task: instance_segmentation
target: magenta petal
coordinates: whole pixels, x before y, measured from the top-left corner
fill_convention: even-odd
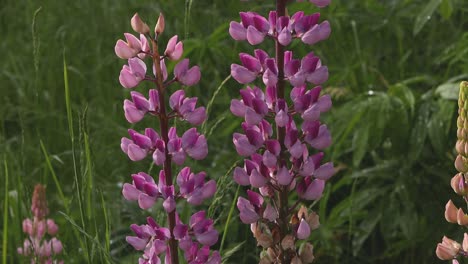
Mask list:
[[[206,112],[204,107],[201,107],[197,108],[192,112],[189,113],[184,116],[187,121],[193,125],[199,125],[203,123],[206,119]]]
[[[127,89],[132,88],[138,85],[139,81],[137,79],[133,74],[130,69],[127,65],[124,65],[120,73],[119,77],[119,81],[122,86]]]
[[[262,161],[266,167],[267,166],[268,168],[272,168],[276,167],[277,163],[277,157],[273,154],[270,151],[266,150],[263,155],[263,157]]]
[[[274,207],[269,203],[268,203],[265,209],[263,214],[263,218],[267,219],[271,222],[274,222],[278,217],[279,216],[278,213]]]
[[[276,177],[279,184],[282,185],[286,186],[290,184],[292,179],[292,176],[286,167],[282,166],[278,171]]]
[[[185,59],[180,62],[174,67],[174,74],[177,79],[178,79],[184,75],[188,70],[189,63],[189,59]]]
[[[197,140],[195,144],[191,148],[185,149],[184,149],[189,156],[196,160],[200,160],[205,158],[207,156],[208,152],[207,142],[205,137],[203,136],[205,135],[200,135]]]
[[[251,82],[255,80],[256,78],[256,73],[250,71],[246,68],[237,64],[232,64],[231,67],[231,74],[234,79],[238,82],[242,84],[246,84]]]
[[[313,105],[313,106],[309,108],[305,111],[304,112],[301,116],[305,121],[315,121],[319,119],[321,111],[317,105]]]
[[[252,187],[258,188],[262,187],[266,185],[268,181],[268,178],[265,177],[256,170],[253,170],[251,173],[249,180],[250,180],[250,185],[251,183]]]
[[[246,112],[246,107],[244,103],[237,99],[233,99],[231,102],[230,109],[233,114],[238,117],[244,117]]]
[[[133,49],[129,47],[127,43],[120,39],[119,39],[116,44],[114,49],[117,56],[122,59],[128,59],[133,57],[136,55],[134,50]]]
[[[321,8],[325,7],[331,3],[331,0],[308,0],[312,3]]]
[[[328,130],[326,125],[322,125],[319,127],[319,131],[317,137],[313,139],[308,141],[311,147],[321,150],[326,148],[331,145],[331,136],[329,131]]]
[[[165,251],[166,251],[167,247],[166,242],[161,240],[154,240],[152,246],[154,251],[154,255],[158,255]],[[153,263],[152,261],[151,263]]]
[[[182,143],[182,147],[183,149],[187,149],[191,147],[196,143],[198,139],[198,135],[197,130],[196,128],[191,128],[188,130],[183,134],[181,139]]]
[[[194,235],[196,236],[197,241],[203,245],[210,246],[214,245],[217,241],[218,239],[218,232],[214,229],[213,229],[206,232],[199,234]]]
[[[216,182],[213,180],[209,180],[211,181],[206,182],[203,187],[202,190],[203,199],[206,199],[211,197],[215,194],[217,189],[216,186]]]
[[[262,79],[265,85],[268,86],[275,86],[278,81],[278,77],[274,72],[267,68],[263,74]]]
[[[311,233],[310,227],[307,222],[303,219],[302,218],[298,228],[297,233],[297,238],[302,240],[303,239],[307,239],[310,235],[310,231]]]
[[[142,239],[137,237],[131,236],[127,236],[126,239],[127,242],[131,245],[137,250],[144,250],[146,247],[148,241],[146,240],[148,239]]]
[[[128,157],[133,161],[137,161],[141,160],[145,158],[147,154],[147,151],[139,147],[138,145],[134,144],[129,144],[128,147]]]
[[[238,133],[234,133],[233,138],[233,142],[239,155],[244,156],[249,156],[254,153],[257,149],[258,148],[251,144],[246,136]]]
[[[286,28],[285,28],[279,33],[278,37],[278,41],[281,45],[286,46],[290,44],[292,40],[292,36],[290,31]]]
[[[246,67],[249,71],[256,72],[260,72],[262,67],[261,64],[257,58],[245,53],[241,53],[240,55],[240,59],[244,67]]]
[[[321,66],[312,73],[307,75],[307,81],[312,83],[316,85],[319,85],[323,83],[328,80],[328,77],[329,75],[327,66]]]
[[[140,207],[140,208],[145,210],[151,208],[154,204],[156,200],[156,198],[154,197],[152,197],[144,193],[140,193],[139,197],[138,198],[138,203]]]
[[[175,210],[176,204],[176,203],[173,197],[169,197],[163,202],[163,206],[166,211],[167,212],[169,213]]]
[[[126,182],[123,186],[122,193],[125,199],[129,201],[134,201],[138,200],[139,194],[142,192],[137,189],[136,189],[134,185],[127,183]]]
[[[256,45],[261,43],[262,42],[263,42],[265,35],[266,34],[259,31],[253,26],[248,26],[247,31],[246,37],[248,42],[252,45]]]
[[[213,252],[211,256],[205,264],[221,264],[221,262],[222,260],[220,255],[219,252],[215,251],[216,252]]]
[[[132,73],[137,79],[139,81],[140,81],[145,78],[147,68],[146,65],[141,59],[137,58],[132,58],[128,60],[128,64],[130,69]]]
[[[255,211],[253,205],[246,199],[242,197],[238,198],[237,206],[240,212],[240,217],[242,222],[246,224],[249,224],[254,223],[260,218],[259,216]]]
[[[332,107],[332,103],[330,95],[324,95],[319,98],[317,102],[317,106],[320,112],[327,112]]]
[[[183,90],[177,90],[170,96],[169,100],[169,104],[170,108],[174,110],[178,110],[183,101],[185,97],[185,91]]]
[[[262,115],[260,115],[251,108],[249,107],[246,108],[245,116],[245,120],[248,125],[256,125],[261,122],[263,118]]]
[[[234,169],[233,176],[234,180],[240,185],[246,186],[250,184],[249,177],[244,169],[240,168],[241,167],[237,167]]]
[[[229,32],[231,36],[234,40],[241,41],[246,39],[246,29],[240,23],[233,21],[230,23]]]
[[[179,36],[175,35],[174,36],[170,38],[167,44],[166,49],[164,53],[169,56],[174,50],[177,42],[178,41],[178,37]]]
[[[178,42],[175,47],[174,52],[173,50],[172,54],[168,57],[173,60],[177,60],[180,59],[183,53],[183,44],[182,42]]]
[[[328,162],[319,167],[314,173],[314,177],[323,180],[327,180],[332,176],[334,175],[335,171],[334,167],[332,162]]]
[[[280,127],[285,127],[289,122],[289,116],[285,111],[281,110],[276,114],[275,121],[279,128]]]
[[[160,166],[164,164],[165,158],[165,153],[158,149],[156,149],[153,154],[153,159],[156,165]]]
[[[179,81],[184,85],[188,86],[192,86],[198,83],[201,77],[201,73],[199,68],[198,66],[194,66],[188,70],[184,75],[180,77]]]
[[[174,237],[178,240],[182,239],[183,238],[188,235],[188,226],[186,225],[181,224],[177,224],[174,228],[173,233],[174,233]]]
[[[300,197],[307,200],[316,200],[320,198],[322,196],[325,184],[325,181],[318,179],[314,180],[313,180],[306,189],[304,193],[299,193]]]
[[[145,111],[144,111],[137,109],[134,103],[126,99],[124,102],[124,111],[125,117],[129,123],[136,123],[142,120],[145,114]]]

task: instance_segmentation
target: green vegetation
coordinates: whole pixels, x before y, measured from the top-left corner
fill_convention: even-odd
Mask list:
[[[59,237],[63,244],[66,263],[136,263],[137,256],[125,241],[131,222],[143,223],[148,213],[160,220],[159,207],[144,213],[136,204],[125,201],[121,194],[121,185],[130,179],[130,174],[139,170],[155,172],[156,168],[147,168],[129,161],[120,149],[120,138],[126,135],[126,123],[121,104],[130,92],[119,85],[118,75],[123,62],[114,55],[114,45],[123,30],[131,32],[129,19],[136,11],[148,23],[162,11],[166,18],[166,37],[177,33],[184,41],[185,54],[202,69],[202,82],[186,93],[199,97],[203,105],[209,104],[209,121],[202,127],[208,134],[210,154],[204,161],[191,164],[194,169],[207,171],[208,175],[218,181],[219,191],[205,208],[216,220],[216,226],[221,233],[219,243],[226,263],[256,263],[255,243],[249,229],[239,221],[237,209],[232,207],[233,198],[246,190],[237,187],[228,172],[240,158],[235,152],[231,136],[241,122],[229,112],[230,99],[238,96],[239,85],[229,78],[230,64],[238,61],[238,51],[254,50],[248,44],[233,42],[227,31],[230,20],[238,20],[238,12],[251,10],[264,14],[274,6],[273,1],[197,1],[191,0],[131,1],[50,1],[29,1],[3,0],[0,9],[0,46],[3,56],[0,72],[0,200],[2,243],[3,263],[20,263],[16,250],[24,238],[21,228],[22,219],[28,217],[33,186],[38,182],[46,184],[51,215],[60,227]],[[458,240],[463,236],[456,227],[447,223],[443,217],[445,201],[454,196],[449,183],[455,172],[453,165],[456,134],[456,103],[459,81],[468,77],[468,0],[334,0],[331,6],[324,9],[322,17],[332,22],[331,39],[312,48],[329,67],[331,75],[325,90],[333,95],[334,108],[325,118],[333,134],[333,145],[327,153],[340,169],[327,186],[324,197],[311,207],[319,212],[322,227],[313,234],[316,263],[438,263],[434,251],[443,234]],[[308,13],[318,11],[305,1],[291,5],[290,12],[301,9]],[[296,49],[304,56],[311,48],[299,45]]]

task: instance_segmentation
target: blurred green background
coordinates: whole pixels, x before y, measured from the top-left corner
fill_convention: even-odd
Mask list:
[[[138,254],[124,242],[131,223],[143,223],[147,214],[164,221],[160,207],[148,212],[140,210],[136,204],[124,200],[121,194],[122,183],[130,181],[130,174],[142,170],[156,172],[145,162],[132,163],[120,150],[120,139],[130,127],[123,116],[122,101],[130,95],[117,81],[123,62],[114,55],[114,44],[126,32],[132,32],[129,21],[136,11],[152,27],[161,11],[166,15],[166,30],[163,41],[176,33],[184,40],[185,56],[202,68],[202,82],[186,91],[192,96],[199,96],[201,104],[206,105],[212,100],[208,123],[202,128],[208,135],[210,154],[204,161],[189,163],[197,170],[204,170],[219,183],[217,196],[198,209],[208,210],[222,234],[227,224],[223,253],[226,263],[257,263],[259,252],[248,226],[240,223],[236,209],[231,221],[227,222],[229,211],[237,189],[229,171],[239,160],[232,143],[232,132],[239,130],[240,120],[228,112],[230,100],[237,97],[241,86],[228,77],[231,63],[238,63],[238,52],[252,52],[254,48],[231,39],[228,33],[229,21],[238,19],[239,11],[255,11],[265,15],[275,6],[274,1],[173,0],[157,1],[49,1],[2,0],[0,7],[0,47],[3,57],[0,67],[0,184],[2,248],[6,247],[6,263],[27,263],[15,253],[24,238],[21,228],[22,219],[30,216],[30,199],[35,183],[46,183],[51,215],[60,226],[59,237],[64,244],[63,259],[68,263],[136,263]],[[462,206],[462,199],[454,194],[448,184],[455,171],[453,167],[459,80],[468,79],[468,0],[333,0],[330,6],[322,10],[322,18],[331,21],[333,31],[331,38],[312,47],[296,42],[292,47],[297,57],[303,56],[313,49],[330,69],[330,78],[324,89],[333,96],[334,108],[324,119],[333,133],[334,144],[325,152],[340,170],[327,185],[323,198],[311,207],[319,212],[322,226],[311,235],[317,263],[437,263],[435,247],[444,234],[460,241],[463,235],[461,229],[444,221],[444,205],[451,197],[457,206]],[[318,10],[309,3],[294,3],[289,6],[290,13],[301,9],[310,14]],[[69,111],[68,116],[64,73],[64,59],[68,75]],[[155,126],[154,121],[148,120],[134,127]],[[271,53],[274,47],[270,43],[260,46]],[[182,215],[188,215],[192,209],[186,206]]]

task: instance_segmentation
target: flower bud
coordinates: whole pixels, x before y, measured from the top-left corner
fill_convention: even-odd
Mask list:
[[[296,256],[292,258],[290,263],[293,264],[303,264],[303,261],[302,263],[301,259]]]
[[[462,173],[457,173],[451,180],[451,186],[455,193],[465,196],[468,192],[468,187],[465,181],[465,179]]]
[[[132,16],[131,23],[132,29],[136,32],[140,33],[141,34],[145,34],[149,33],[150,30],[147,24],[142,21],[137,12],[133,17]]]
[[[446,205],[445,208],[445,218],[448,222],[453,223],[457,223],[457,212],[458,210],[455,206],[451,200],[449,200]]]
[[[468,215],[465,214],[462,208],[459,208],[457,212],[457,223],[462,226],[467,226],[468,224]]]
[[[290,249],[294,249],[295,244],[294,237],[291,235],[286,235],[281,242],[281,247],[285,250]]]
[[[314,261],[313,249],[313,245],[309,243],[305,243],[299,251],[299,255],[301,259],[304,264],[312,263],[313,259]]]
[[[466,155],[465,151],[466,143],[464,140],[457,140],[455,148],[456,148],[457,153],[462,155]]]
[[[455,258],[458,254],[460,250],[461,246],[459,243],[444,236],[442,242],[437,245],[436,252],[437,257],[442,260],[451,260]]]
[[[157,36],[162,33],[163,33],[163,32],[165,28],[165,21],[164,17],[162,13],[160,13],[160,15],[156,24],[155,28],[155,32],[156,36]]]
[[[455,168],[460,172],[464,173],[468,172],[468,168],[466,158],[460,155],[458,155],[455,161]]]

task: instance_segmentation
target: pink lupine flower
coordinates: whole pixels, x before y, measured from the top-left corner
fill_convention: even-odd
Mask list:
[[[145,77],[147,68],[146,69],[146,65],[141,59],[137,58],[130,58],[128,61],[128,65],[124,65],[120,73],[119,80],[122,86],[126,88],[133,88],[139,84]]]
[[[295,241],[308,239],[312,230],[318,227],[318,217],[313,217],[304,209],[299,209],[301,213],[293,217],[299,201],[291,208],[288,204],[290,193],[296,192],[299,199],[303,201],[321,199],[326,182],[334,175],[335,169],[332,162],[322,162],[324,154],[320,151],[331,145],[331,135],[326,125],[320,122],[320,116],[332,107],[330,95],[321,95],[321,86],[308,88],[308,84],[321,85],[328,79],[328,68],[322,64],[320,58],[311,52],[302,59],[293,58],[293,53],[283,48],[297,39],[307,44],[313,45],[328,38],[331,32],[329,21],[320,22],[320,13],[308,15],[301,11],[287,17],[285,7],[287,0],[278,0],[277,10],[269,13],[268,20],[255,12],[240,12],[241,22],[231,22],[229,32],[233,39],[240,41],[245,40],[255,46],[268,38],[274,40],[276,49],[275,57],[270,57],[264,50],[256,49],[253,55],[240,53],[240,64],[231,64],[231,76],[241,84],[247,84],[261,78],[265,91],[258,87],[242,89],[240,93],[242,98],[231,100],[230,110],[233,114],[244,119],[242,126],[243,133],[233,133],[233,142],[238,154],[245,157],[244,166],[234,168],[233,179],[240,185],[253,187],[247,191],[249,199],[239,197],[237,203],[241,221],[251,225],[251,230],[259,245],[265,249],[270,259],[262,258],[261,263],[277,262],[282,263],[310,263],[313,259],[311,244],[305,246],[311,250],[307,252],[296,248]],[[328,5],[331,1],[318,1],[310,1],[321,8]],[[291,102],[285,97],[286,85],[291,85]],[[278,234],[286,240],[280,241],[271,234]],[[464,221],[466,215],[458,213],[460,219]]]
[[[177,202],[185,198],[189,204],[199,205],[216,193],[216,183],[212,180],[208,180],[205,172],[194,173],[189,167],[182,168],[175,178],[173,174],[173,164],[182,165],[188,156],[197,160],[205,158],[208,152],[206,137],[199,133],[196,128],[189,128],[179,138],[176,128],[169,125],[172,118],[179,118],[193,125],[200,125],[206,120],[206,112],[204,107],[196,107],[197,98],[187,97],[184,90],[177,90],[171,94],[168,86],[176,84],[187,86],[192,86],[199,82],[201,74],[198,66],[189,67],[189,59],[184,59],[175,65],[173,78],[168,80],[166,60],[171,61],[179,60],[183,53],[183,45],[176,35],[169,39],[164,54],[160,55],[158,48],[159,39],[165,28],[164,16],[160,14],[152,37],[147,26],[136,13],[131,22],[132,28],[141,34],[139,40],[131,34],[125,34],[127,41],[119,40],[114,50],[119,58],[128,59],[128,65],[124,65],[118,78],[124,88],[134,88],[144,81],[148,81],[155,85],[155,89],[150,89],[147,97],[135,90],[130,93],[131,99],[124,100],[123,106],[125,117],[129,123],[137,123],[148,116],[156,116],[159,120],[160,131],[156,132],[153,128],[146,128],[143,134],[131,129],[128,130],[130,137],[121,139],[121,150],[133,161],[140,161],[150,155],[157,166],[162,166],[157,181],[150,175],[144,172],[132,174],[132,182],[123,184],[122,194],[126,200],[138,202],[140,208],[146,210],[152,208],[156,203],[161,203],[167,215],[168,227],[161,227],[149,216],[145,225],[130,225],[136,236],[127,236],[127,242],[143,253],[139,260],[140,264],[151,264],[164,262],[175,264],[179,263],[179,249],[183,250],[186,263],[199,264],[205,263],[218,264],[222,261],[218,252],[210,252],[209,247],[217,243],[218,233],[214,228],[212,219],[206,219],[204,211],[193,214],[189,225],[184,225],[177,212]],[[54,241],[43,248],[47,254],[62,246]],[[144,59],[151,57],[153,76],[146,76],[147,69]],[[24,222],[24,229],[30,231],[29,222]]]
[[[185,93],[182,89],[173,93],[169,100],[170,107],[183,119],[187,121],[193,125],[199,125],[203,123],[206,119],[206,113],[204,107],[200,107],[196,108],[195,106],[197,102],[197,97],[189,98],[185,97]]]
[[[63,247],[62,243],[55,236],[58,232],[58,227],[53,219],[46,219],[49,212],[46,199],[46,191],[44,186],[37,184],[33,193],[31,210],[34,216],[32,220],[28,218],[23,221],[23,230],[29,237],[23,241],[23,246],[17,249],[17,253],[31,258],[31,263],[63,263],[63,261],[58,260],[57,257],[62,251]]]
[[[164,54],[171,60],[179,60],[183,53],[183,44],[180,40],[178,43],[178,36],[176,35],[169,40],[165,51]]]
[[[189,61],[188,59],[184,59],[175,66],[174,70],[174,74],[177,80],[182,84],[188,86],[192,86],[198,83],[201,77],[200,70],[198,66],[193,66],[193,67],[189,69]]]

